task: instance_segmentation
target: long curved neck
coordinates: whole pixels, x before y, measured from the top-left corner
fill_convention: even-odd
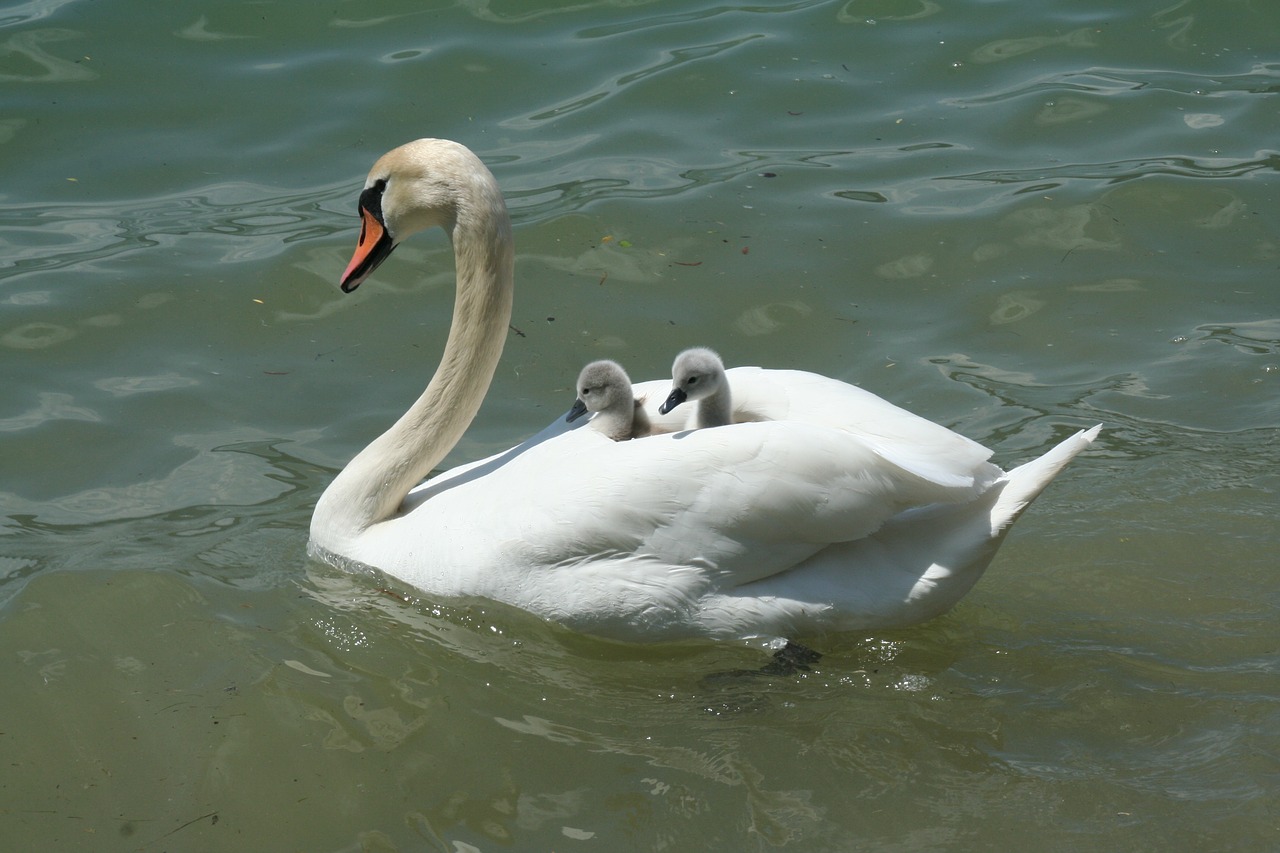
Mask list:
[[[328,549],[395,515],[408,491],[430,473],[460,439],[480,407],[499,362],[512,312],[513,250],[510,222],[503,199],[496,187],[480,187],[476,196],[460,202],[450,237],[454,247],[457,281],[453,320],[439,366],[422,395],[394,425],[360,452],[324,491],[312,517],[312,541]]]

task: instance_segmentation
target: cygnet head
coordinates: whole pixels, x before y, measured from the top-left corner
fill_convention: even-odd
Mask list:
[[[589,363],[581,372],[576,383],[577,399],[565,419],[571,422],[588,413],[595,414],[590,426],[604,433],[614,440],[625,440],[633,437],[637,411],[637,404],[633,394],[631,381],[623,368],[616,362],[609,360],[602,360]]]
[[[691,400],[699,402],[697,426],[702,427],[725,425],[731,422],[731,400],[729,387],[722,360],[715,352],[707,348],[698,347],[686,350],[679,354],[672,367],[673,388],[668,397],[659,408],[660,414],[666,414],[682,403]]]

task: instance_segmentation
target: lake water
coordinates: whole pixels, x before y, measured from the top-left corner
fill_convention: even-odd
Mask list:
[[[188,851],[1000,850],[1255,851],[1280,847],[1280,651],[1277,514],[1280,485],[1280,5],[1272,0],[847,0],[740,5],[697,2],[214,2],[158,4],[28,0],[0,14],[0,849]],[[354,297],[335,287],[359,231],[354,202],[369,166],[385,150],[421,135],[459,139],[488,161],[508,195],[516,225],[518,281],[513,331],[487,403],[448,465],[510,446],[568,409],[575,372],[592,357],[618,358],[637,379],[663,377],[679,348],[711,344],[731,363],[804,368],[854,382],[988,445],[1006,468],[1099,421],[1106,431],[1029,510],[975,590],[948,615],[910,630],[813,638],[824,656],[811,672],[757,679],[708,679],[764,660],[752,644],[621,645],[585,638],[489,602],[404,599],[306,559],[309,512],[336,471],[412,401],[433,369],[450,318],[452,261],[439,234],[407,242]]]

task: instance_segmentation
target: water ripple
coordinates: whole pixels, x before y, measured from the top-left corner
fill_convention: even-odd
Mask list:
[[[43,48],[43,44],[81,38],[83,34],[73,31],[53,28],[16,33],[0,44],[0,82],[54,82],[61,83],[91,80],[97,77],[97,73],[85,67],[80,60],[68,60],[53,55]]]
[[[953,106],[982,106],[999,103],[1027,96],[1049,93],[1074,92],[1108,96],[1143,90],[1162,91],[1195,96],[1224,97],[1239,94],[1275,94],[1280,92],[1280,63],[1259,63],[1243,74],[1208,77],[1200,74],[1149,69],[1091,68],[1047,75],[1020,82],[1011,87],[977,96],[946,99],[941,102]]]
[[[1097,43],[1097,30],[1092,27],[1083,27],[1061,35],[1030,36],[997,40],[986,44],[971,52],[971,60],[979,65],[1009,60],[1033,52],[1055,46],[1063,46],[1071,48],[1088,48],[1095,47]]]
[[[74,4],[78,0],[28,0],[28,2],[10,6],[0,13],[0,27],[7,27],[31,22],[54,16],[63,6]]]
[[[756,33],[719,42],[691,46],[665,51],[663,59],[656,63],[618,76],[612,84],[586,93],[574,95],[558,103],[503,121],[502,126],[513,129],[529,129],[547,121],[558,119],[595,105],[620,92],[629,85],[677,68],[691,62],[710,59],[764,36]]]
[[[1205,324],[1196,327],[1194,331],[1198,334],[1195,339],[1216,341],[1231,346],[1242,353],[1251,354],[1274,355],[1280,354],[1280,319],[1264,320],[1223,324]]]
[[[45,571],[100,569],[106,566],[135,566],[146,553],[163,552],[163,567],[189,567],[228,584],[250,585],[279,580],[277,572],[289,573],[301,554],[310,506],[308,499],[333,473],[280,450],[280,440],[255,439],[210,447],[212,436],[182,437],[178,440],[201,448],[194,457],[157,480],[115,487],[91,488],[55,501],[32,500],[11,492],[0,492],[4,553],[0,553],[0,608],[34,576]],[[269,539],[273,547],[288,551],[291,558],[274,563],[263,559],[263,543]],[[234,560],[220,556],[229,549],[247,551]]]
[[[942,6],[933,0],[848,0],[837,13],[836,20],[843,24],[860,24],[873,25],[880,21],[898,21],[917,20],[929,17],[942,12]]]
[[[1280,152],[1262,150],[1250,158],[1168,156],[1119,160],[1111,162],[1072,164],[1053,167],[1007,170],[990,170],[958,175],[940,176],[937,181],[970,181],[1005,184],[1033,184],[1021,192],[1039,192],[1058,187],[1072,180],[1096,180],[1111,184],[1158,174],[1198,178],[1239,178],[1258,172],[1280,172]]]
[[[662,14],[649,17],[638,15],[617,23],[589,28],[577,33],[580,38],[599,38],[694,21],[702,21],[728,13],[778,14],[822,5],[828,0],[801,0],[797,2],[766,6],[748,6],[724,5],[687,12]],[[495,11],[493,0],[462,0],[461,6],[479,20],[504,24],[518,24],[565,14],[580,16],[587,10],[603,7],[616,9],[657,5],[654,0],[604,0],[572,4],[553,4],[530,11],[511,13]]]
[[[685,164],[657,159],[615,158],[595,158],[590,163],[576,162],[573,169],[575,174],[589,174],[593,177],[557,182],[507,193],[513,216],[519,222],[535,221],[577,210],[600,198],[660,198],[674,196],[693,189],[729,182],[743,176],[760,175],[771,169],[794,168],[827,168],[833,165],[829,160],[866,153],[832,149],[756,150],[732,151],[730,161],[711,166],[683,168]]]
[[[33,272],[76,267],[136,250],[171,244],[195,234],[220,235],[238,238],[223,254],[222,262],[267,258],[286,251],[288,244],[347,230],[349,222],[334,215],[336,210],[349,210],[355,192],[349,182],[294,192],[283,192],[277,188],[239,182],[209,186],[187,193],[143,199],[94,204],[52,205],[46,202],[1,208],[0,218],[6,264],[0,266],[0,280]]]
[[[656,16],[582,30],[579,35],[584,38],[606,37],[626,33],[631,33],[669,25],[708,20],[724,14],[744,13],[756,15],[778,15],[822,5],[828,0],[803,0],[796,2],[764,6],[760,5],[723,5],[691,11]]]

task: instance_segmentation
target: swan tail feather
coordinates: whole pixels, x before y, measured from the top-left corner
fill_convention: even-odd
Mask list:
[[[1091,444],[1099,435],[1102,425],[1098,424],[1087,430],[1080,431],[1063,441],[1041,456],[1009,471],[1004,478],[1005,483],[990,514],[992,536],[998,536],[1008,528],[1073,458]]]

